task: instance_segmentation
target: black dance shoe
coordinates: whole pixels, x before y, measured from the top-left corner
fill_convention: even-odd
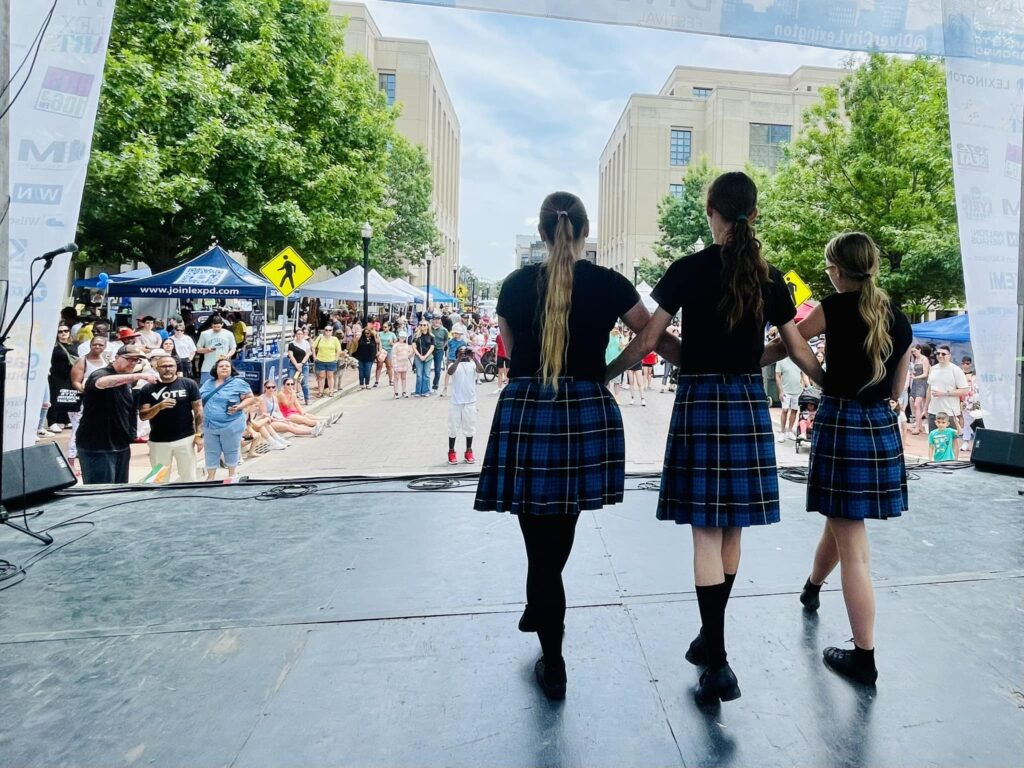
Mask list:
[[[688,649],[685,655],[685,659],[690,663],[696,666],[708,666],[708,661],[707,654],[702,633],[700,631],[690,644]]]
[[[741,694],[737,679],[728,663],[716,669],[707,669],[701,674],[698,686],[695,691],[695,698],[698,705],[705,706],[713,705],[721,701],[731,701],[739,698]]]
[[[820,606],[820,587],[818,590],[808,589],[806,584],[799,598],[805,609],[812,612],[817,611]]]
[[[856,650],[848,650],[835,647],[828,647],[823,652],[823,659],[825,664],[834,671],[843,676],[856,682],[871,686],[875,685],[878,676],[877,669],[872,661],[866,663],[859,658]]]
[[[546,664],[543,656],[535,663],[535,676],[538,684],[545,696],[551,700],[562,700],[566,697],[567,680],[564,659],[550,666]]]

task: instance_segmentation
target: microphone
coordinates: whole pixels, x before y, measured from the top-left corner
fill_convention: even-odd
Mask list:
[[[57,256],[66,253],[74,253],[78,252],[79,248],[76,244],[72,242],[53,250],[47,252],[32,261],[50,261]]]

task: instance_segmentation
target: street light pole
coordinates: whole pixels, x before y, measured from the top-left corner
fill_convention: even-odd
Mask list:
[[[457,297],[458,291],[458,268],[457,266],[453,268],[453,286],[452,295]]]
[[[369,266],[369,248],[373,233],[373,229],[370,223],[366,222],[361,228],[361,232],[363,247],[363,268],[364,272],[363,285],[363,320],[364,328],[368,321],[368,298]]]
[[[633,264],[633,273],[634,271],[633,281],[635,287],[638,283],[638,272],[640,264],[639,259],[634,259]]]
[[[431,264],[433,255],[430,249],[428,247],[425,254],[426,268],[426,303],[425,312],[430,312],[430,294]]]

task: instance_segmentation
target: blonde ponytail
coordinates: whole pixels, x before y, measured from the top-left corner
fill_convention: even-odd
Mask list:
[[[868,328],[868,333],[864,343],[864,350],[872,365],[872,378],[862,389],[875,385],[883,381],[886,375],[885,363],[893,353],[893,342],[889,328],[892,320],[891,306],[888,295],[876,285],[873,274],[869,274],[862,284],[859,301],[859,311]]]
[[[542,206],[540,214],[540,229],[549,249],[547,261],[541,268],[540,281],[543,292],[543,307],[541,317],[541,374],[543,383],[557,392],[559,380],[566,366],[566,355],[570,341],[569,318],[571,312],[575,262],[582,250],[587,230],[588,220],[583,204],[576,196],[563,192],[550,194]]]
[[[837,235],[827,245],[825,251],[826,261],[834,265],[848,277],[860,283],[859,312],[867,327],[868,332],[864,342],[864,350],[872,366],[872,378],[862,387],[861,391],[882,382],[887,374],[885,364],[893,353],[893,343],[890,328],[893,317],[890,300],[887,294],[875,281],[880,259],[879,249],[870,237],[864,233],[854,232]]]

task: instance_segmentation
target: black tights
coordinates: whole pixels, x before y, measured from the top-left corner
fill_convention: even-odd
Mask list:
[[[562,640],[566,606],[566,599],[561,575],[570,555],[574,541],[575,531],[579,516],[566,514],[542,515],[518,514],[528,560],[528,570],[526,588],[529,610],[538,629],[538,635],[544,657],[551,663],[562,658]]]

